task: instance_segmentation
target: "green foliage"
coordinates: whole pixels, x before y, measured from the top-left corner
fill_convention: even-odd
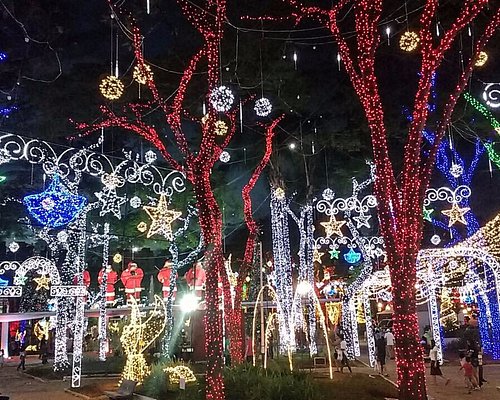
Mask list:
[[[226,398],[229,400],[285,400],[321,400],[322,396],[311,375],[301,372],[292,372],[279,366],[270,367],[266,370],[259,367],[254,367],[248,364],[243,364],[230,369],[226,369],[224,378],[226,389]]]

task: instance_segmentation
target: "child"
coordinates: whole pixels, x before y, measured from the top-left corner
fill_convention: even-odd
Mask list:
[[[437,384],[437,377],[439,376],[440,378],[445,380],[445,385],[449,384],[450,380],[443,376],[442,372],[440,368],[438,357],[438,347],[435,341],[431,339],[431,347],[432,347],[429,354],[429,357],[431,361],[430,372],[431,376],[433,376],[433,380],[434,384]]]
[[[471,390],[478,390],[478,386],[474,373],[470,357],[465,357],[465,361],[461,367],[459,368],[464,370],[464,376],[466,379],[468,386],[469,392],[467,393],[471,394]]]

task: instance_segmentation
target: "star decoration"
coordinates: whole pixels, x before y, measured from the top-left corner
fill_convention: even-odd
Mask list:
[[[41,275],[43,276],[36,278],[32,279],[37,283],[36,291],[43,289],[49,290],[49,288],[50,278],[48,277],[44,274]]]
[[[150,206],[143,206],[144,209],[151,219],[151,224],[147,235],[147,239],[156,234],[159,234],[163,236],[168,240],[173,240],[173,234],[171,224],[181,216],[183,212],[168,209],[168,204],[166,194],[161,194],[158,203],[156,207]]]
[[[319,223],[325,228],[325,233],[327,238],[331,237],[334,233],[335,234],[339,236],[343,236],[342,232],[341,231],[341,227],[347,222],[343,221],[337,221],[334,216],[330,216],[330,221],[326,222],[323,222]]]
[[[330,257],[330,259],[338,259],[339,257],[340,252],[336,249],[333,249],[329,251]]]
[[[316,248],[313,253],[313,262],[319,262],[317,263],[322,264],[322,262],[321,258],[324,254],[323,252],[319,252]]]
[[[449,227],[453,226],[456,222],[459,222],[465,225],[467,225],[467,221],[465,220],[464,216],[470,209],[471,208],[467,207],[460,208],[458,204],[457,203],[453,203],[451,209],[448,210],[444,210],[441,212],[449,218],[448,228]]]
[[[431,222],[432,222],[432,218],[431,215],[434,211],[434,209],[428,209],[424,208],[423,211],[423,219],[428,221]]]
[[[354,215],[353,220],[356,221],[356,228],[358,229],[364,226],[367,228],[370,228],[370,225],[368,221],[372,218],[371,217],[370,215],[365,215],[361,213],[359,216],[355,216]]]
[[[110,212],[119,219],[121,219],[121,206],[128,200],[124,197],[117,196],[116,188],[112,187],[104,187],[102,192],[95,192],[95,195],[102,204],[102,208],[99,214],[101,216],[103,216]]]

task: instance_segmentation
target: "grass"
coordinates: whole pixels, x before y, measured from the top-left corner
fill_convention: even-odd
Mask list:
[[[377,375],[372,377],[366,374],[335,374],[333,382],[326,378],[319,378],[315,380],[322,392],[331,394],[325,396],[325,400],[341,399],[344,400],[382,400],[386,398],[398,398],[398,390],[389,382]]]

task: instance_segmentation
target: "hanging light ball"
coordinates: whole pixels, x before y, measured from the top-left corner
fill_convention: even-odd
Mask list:
[[[222,151],[219,158],[221,162],[226,163],[230,161],[230,154],[226,151]]]
[[[223,136],[227,133],[228,129],[228,127],[224,121],[219,120],[215,122],[214,131],[217,136]]]
[[[145,154],[145,161],[150,164],[151,163],[152,163],[157,160],[157,156],[155,152],[151,150],[148,150]]]
[[[146,223],[142,221],[143,222],[140,222],[137,226],[137,230],[142,233],[144,233],[147,229],[148,228]]]
[[[280,200],[285,198],[285,190],[279,187],[275,189],[275,197]]]
[[[142,201],[140,197],[136,196],[135,196],[130,199],[130,206],[135,209],[139,208],[142,204]]]
[[[417,33],[410,31],[406,31],[401,37],[399,42],[400,48],[404,51],[411,52],[415,50],[418,46],[420,41],[420,39]]]
[[[120,79],[112,75],[110,75],[103,79],[99,87],[102,95],[106,98],[110,100],[116,100],[120,98],[124,90],[124,86]]]
[[[430,240],[432,244],[436,246],[440,244],[441,240],[440,236],[436,234],[432,236]]]
[[[65,230],[61,231],[57,234],[57,238],[60,243],[66,243],[68,239],[68,234]]]
[[[481,51],[479,54],[477,59],[475,63],[475,66],[480,67],[484,66],[486,63],[488,59],[488,55],[485,51]]]
[[[269,115],[271,113],[272,109],[272,105],[269,99],[263,97],[259,99],[255,102],[254,110],[259,117],[265,117]]]
[[[19,250],[20,247],[18,243],[14,241],[12,241],[8,246],[10,252],[15,253]]]
[[[225,112],[229,111],[234,102],[234,96],[232,92],[228,87],[224,86],[219,86],[221,87],[214,88],[210,94],[209,98],[210,102],[215,110],[219,112]]]
[[[113,262],[116,263],[121,263],[123,259],[122,255],[120,253],[116,253],[113,257]]]
[[[134,80],[140,84],[145,84],[150,80],[153,78],[153,74],[149,65],[143,64],[137,64],[134,68],[133,72],[133,76]]]

